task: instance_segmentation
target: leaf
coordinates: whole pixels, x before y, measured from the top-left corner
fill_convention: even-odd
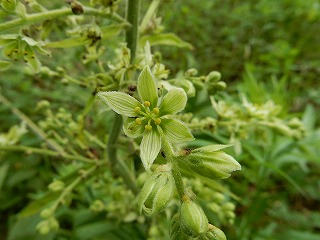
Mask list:
[[[188,48],[192,51],[193,47],[190,43],[184,41],[173,33],[158,33],[160,34],[156,34],[144,36],[141,38],[139,43],[141,46],[145,46],[146,42],[148,41],[151,46],[158,45],[162,45],[173,46],[181,48]]]

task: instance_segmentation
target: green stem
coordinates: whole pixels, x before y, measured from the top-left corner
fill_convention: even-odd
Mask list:
[[[74,14],[71,9],[72,8],[64,8],[60,9],[57,9],[39,13],[30,14],[23,18],[16,19],[0,24],[0,32],[6,31],[6,30],[27,25],[33,24],[39,22],[43,22],[43,21],[52,19],[59,18],[70,15],[74,15]],[[123,18],[115,13],[112,13],[108,11],[103,10],[99,10],[88,7],[84,7],[84,15],[89,15],[100,16],[110,18],[115,21],[118,22],[122,23],[126,22]]]
[[[139,192],[139,188],[137,187],[136,182],[133,175],[130,171],[127,166],[122,160],[117,158],[117,148],[116,144],[121,130],[122,124],[122,118],[119,114],[115,114],[113,125],[110,132],[108,141],[107,146],[107,150],[108,156],[110,160],[111,166],[123,179],[128,187],[136,194]],[[138,24],[140,5],[140,0],[128,0],[127,5],[127,21],[131,24],[131,28],[127,30],[126,35],[126,41],[129,48],[131,52],[131,63],[135,56],[137,44],[138,34]]]
[[[56,142],[51,139],[47,138],[46,133],[41,130],[34,122],[18,109],[13,106],[13,104],[0,93],[0,102],[3,102],[7,107],[11,109],[11,110],[18,118],[26,123],[29,128],[33,131],[42,139],[47,143],[49,147],[50,147],[56,151],[62,156],[66,154],[62,147],[56,143]]]
[[[134,58],[135,58],[138,40],[138,36],[139,20],[140,10],[141,0],[128,0],[127,3],[127,21],[131,24],[131,28],[129,28],[126,32],[126,39],[127,45],[131,52],[131,62],[133,62]]]
[[[9,151],[17,151],[24,152],[28,154],[38,154],[50,156],[55,157],[60,157],[71,160],[76,160],[88,163],[95,163],[97,162],[92,159],[88,158],[78,155],[74,155],[66,154],[61,155],[60,153],[47,149],[36,148],[27,146],[15,145],[0,146],[0,150]]]
[[[172,149],[171,145],[165,137],[163,133],[161,132],[162,143],[162,147],[165,155],[168,162],[172,164],[172,171],[173,177],[175,181],[176,188],[180,198],[181,200],[185,194],[185,189],[180,170],[177,163],[174,159],[174,153]]]

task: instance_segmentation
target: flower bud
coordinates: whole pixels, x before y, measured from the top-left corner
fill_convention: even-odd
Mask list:
[[[221,78],[221,73],[216,71],[214,71],[210,72],[206,77],[206,80],[205,81],[209,83],[216,82],[218,82]]]
[[[208,228],[208,220],[205,214],[200,206],[191,200],[187,197],[184,197],[183,202],[181,206],[180,213],[181,224],[187,234],[194,237],[198,237],[199,235],[204,233],[207,232]]]
[[[186,161],[185,161],[191,170],[203,176],[207,177],[211,179],[217,179],[226,178],[230,176],[232,171],[240,170],[241,168],[240,164],[231,156],[220,150],[212,152],[206,151],[200,151],[194,152],[187,156]]]
[[[54,191],[52,192],[56,192],[62,190],[64,187],[64,182],[63,182],[60,180],[58,180],[54,179],[54,181],[48,185],[49,190]]]
[[[227,240],[227,239],[223,231],[216,227],[210,224],[209,225],[209,231],[204,235],[206,236],[208,240]]]
[[[154,174],[147,180],[140,193],[138,197],[138,204],[140,211],[144,210],[147,215],[152,215],[161,211],[165,209],[171,198],[173,193],[174,187],[174,182],[173,178],[171,174],[171,167],[167,165],[163,165],[159,167],[160,171]]]
[[[45,219],[47,219],[51,217],[52,217],[52,216],[54,212],[52,208],[46,208],[44,209],[40,212],[40,216]]]

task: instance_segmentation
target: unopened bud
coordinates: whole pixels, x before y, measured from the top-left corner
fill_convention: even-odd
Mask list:
[[[207,177],[211,179],[217,179],[226,178],[230,176],[232,171],[241,170],[241,165],[231,156],[222,151],[218,151],[210,152],[202,151],[200,152],[195,152],[188,155],[186,159],[187,159],[186,163],[187,163],[191,170],[203,176]]]
[[[160,212],[165,209],[171,198],[173,193],[174,187],[174,182],[173,178],[171,174],[171,169],[168,171],[161,171],[154,174],[147,180],[140,193],[138,199],[138,204],[140,211],[144,210],[147,215],[152,215],[156,213]],[[169,165],[164,165],[167,166]]]
[[[208,228],[208,220],[205,214],[200,206],[190,199],[190,198],[187,197],[183,200],[180,211],[180,215],[181,223],[184,229],[187,234],[194,237],[198,237],[199,235],[204,233],[207,232]]]
[[[53,191],[54,192],[62,190],[64,187],[64,182],[63,182],[59,180],[54,179],[54,181],[48,185],[49,190]]]
[[[206,80],[205,81],[209,83],[210,81],[210,83],[219,81],[221,78],[221,73],[216,71],[213,71],[211,72],[206,76]]]
[[[225,240],[227,239],[223,231],[216,227],[210,224],[209,225],[209,231],[204,235],[206,236],[208,240]]]

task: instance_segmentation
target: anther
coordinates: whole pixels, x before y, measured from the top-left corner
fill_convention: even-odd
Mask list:
[[[136,124],[140,125],[142,122],[143,121],[139,118],[136,118],[135,120]]]
[[[153,109],[153,113],[158,114],[159,114],[159,107],[158,109],[157,107]]]
[[[154,121],[156,125],[159,125],[161,123],[161,119],[160,118],[156,118]]]
[[[151,105],[149,101],[145,101],[144,104],[144,106],[149,107]]]
[[[134,112],[138,114],[139,112],[140,114],[141,108],[140,107],[135,107]]]
[[[152,130],[152,126],[150,125],[145,125],[145,130],[149,130],[148,131]]]

